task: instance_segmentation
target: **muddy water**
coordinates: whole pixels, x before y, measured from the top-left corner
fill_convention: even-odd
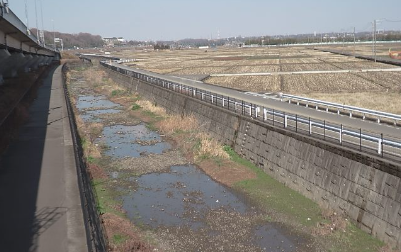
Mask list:
[[[109,147],[105,154],[114,157],[138,157],[142,155],[146,155],[152,153],[156,154],[160,154],[165,151],[172,147],[167,143],[162,141],[160,135],[155,132],[151,131],[143,124],[133,126],[117,125],[105,127],[102,134],[103,137],[98,141],[101,142]]]
[[[98,122],[102,121],[96,116],[104,114],[114,114],[122,111],[118,109],[122,107],[121,106],[108,100],[106,96],[92,96],[94,95],[84,96],[82,95],[78,97],[76,106],[79,111],[82,112],[81,117],[85,122]]]
[[[110,177],[117,181],[124,181],[123,185],[119,187],[123,208],[126,212],[129,219],[135,224],[144,226],[156,232],[160,229],[185,227],[203,234],[200,239],[204,246],[208,247],[208,241],[219,237],[236,245],[236,239],[230,232],[238,232],[235,230],[221,231],[229,228],[230,224],[222,223],[219,228],[209,226],[211,222],[220,223],[218,219],[214,220],[210,218],[217,212],[229,215],[234,212],[238,216],[251,219],[257,214],[254,208],[248,205],[239,197],[229,189],[213,180],[195,166],[189,165],[187,166],[173,166],[163,172],[147,174],[137,177],[127,176],[121,171],[110,171]],[[171,145],[163,140],[159,134],[148,129],[144,123],[136,125],[112,125],[104,127],[103,132],[96,142],[107,146],[104,154],[114,159],[129,157],[145,157],[149,154],[160,154],[171,149]],[[246,240],[239,245],[253,247],[252,251],[296,251],[297,245],[302,242],[295,236],[288,235],[288,231],[284,231],[275,225],[264,220],[246,227]],[[81,117],[87,122],[102,121],[96,115],[122,113],[121,106],[108,100],[105,96],[90,96],[79,96],[77,100],[77,107],[81,113]],[[132,185],[135,190],[124,188],[127,184]],[[226,225],[229,227],[221,229],[221,225]],[[177,249],[182,252],[187,249]],[[234,217],[231,222],[236,222]]]
[[[202,221],[206,212],[212,209],[225,208],[244,213],[249,209],[245,204],[223,186],[217,183],[198,169],[193,166],[173,166],[168,173],[161,173],[144,175],[136,179],[139,189],[123,197],[123,206],[126,211],[129,218],[135,221],[139,216],[141,222],[155,228],[161,225],[166,225],[170,226],[177,225],[185,225],[193,228],[197,228],[204,225]]]

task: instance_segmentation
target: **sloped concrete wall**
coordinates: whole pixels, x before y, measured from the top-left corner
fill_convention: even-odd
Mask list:
[[[181,94],[157,87],[151,84],[145,83],[113,71],[106,69],[112,79],[129,89],[139,92],[139,94],[165,108],[171,113],[186,115],[191,114],[197,117],[204,130],[210,133],[222,143],[232,146],[237,153],[252,162],[274,178],[318,203],[349,216],[360,228],[386,242],[401,246],[401,165],[378,158],[354,151],[279,128],[274,127],[231,112]]]

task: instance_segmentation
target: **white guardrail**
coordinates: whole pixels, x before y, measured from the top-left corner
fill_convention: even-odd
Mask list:
[[[101,61],[101,65],[125,75],[142,80],[161,87],[190,96],[195,98],[246,116],[249,116],[257,120],[300,133],[321,139],[333,143],[353,148],[368,153],[377,155],[398,161],[401,157],[401,139],[391,136],[366,131],[360,128],[356,129],[344,125],[340,125],[326,121],[322,121],[276,110],[265,107],[260,105],[247,102],[226,96],[223,94],[214,93],[164,79],[158,75],[152,75],[152,73],[143,73],[134,69],[128,69],[116,66],[108,63],[110,61]]]
[[[300,102],[305,103],[305,106],[313,108],[313,106],[316,110],[320,109],[318,108],[326,110],[326,112],[330,112],[330,110],[335,110],[337,114],[344,113],[348,113],[351,119],[355,113],[359,113],[364,121],[368,115],[368,117],[375,118],[378,123],[380,123],[382,119],[386,119],[394,122],[394,126],[401,121],[401,115],[394,114],[380,111],[373,110],[352,106],[336,103],[330,102],[304,97],[286,94],[280,94],[278,99],[287,102],[291,104],[295,104],[300,105]],[[270,96],[262,94],[251,92],[247,92],[244,94],[255,96],[264,97],[262,98],[273,99]]]

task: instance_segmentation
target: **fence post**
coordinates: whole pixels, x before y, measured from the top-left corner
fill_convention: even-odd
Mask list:
[[[266,110],[263,106],[263,121],[267,120],[266,119]]]
[[[284,128],[287,128],[287,123],[288,115],[284,114]]]
[[[273,127],[275,123],[275,110],[273,108]]]

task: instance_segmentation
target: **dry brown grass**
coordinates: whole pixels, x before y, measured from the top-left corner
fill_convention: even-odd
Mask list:
[[[159,126],[162,132],[168,135],[171,135],[178,132],[187,134],[188,136],[187,140],[192,140],[193,145],[199,144],[198,148],[195,149],[194,152],[195,159],[198,159],[206,157],[216,157],[224,159],[229,159],[229,155],[223,150],[223,148],[219,142],[208,134],[201,131],[201,127],[197,119],[193,115],[182,117],[178,115],[173,115],[160,122]]]
[[[137,104],[145,110],[146,110],[164,117],[165,116],[167,115],[166,109],[162,107],[158,106],[157,106],[151,102],[147,100],[140,100],[135,103]]]
[[[85,157],[100,158],[101,154],[100,149],[94,142],[96,138],[99,134],[103,128],[103,125],[99,123],[90,123],[88,124],[83,121],[78,115],[76,118],[77,127],[79,132],[80,132],[81,138],[83,142],[82,143],[84,149]]]
[[[318,223],[316,227],[313,231],[313,234],[316,235],[321,236],[325,236],[337,231],[341,232],[345,232],[346,229],[348,224],[348,220],[343,216],[334,211],[334,210],[322,207],[321,206],[322,211],[321,213],[324,220],[325,218],[326,222],[327,223]]]
[[[395,248],[390,245],[386,244],[386,245],[380,248],[379,251],[380,252],[400,252],[401,250],[397,248]]]
[[[170,135],[176,132],[182,131],[183,132],[195,132],[198,130],[199,126],[197,120],[194,116],[190,116],[182,117],[179,115],[172,115],[167,118],[160,123],[160,128],[162,132],[168,135]]]
[[[200,133],[197,135],[197,139],[198,137],[200,141],[200,147],[196,154],[196,158],[209,157],[216,157],[224,159],[228,159],[230,158],[228,153],[224,151],[221,145],[216,139],[212,138],[209,134],[204,133]]]

